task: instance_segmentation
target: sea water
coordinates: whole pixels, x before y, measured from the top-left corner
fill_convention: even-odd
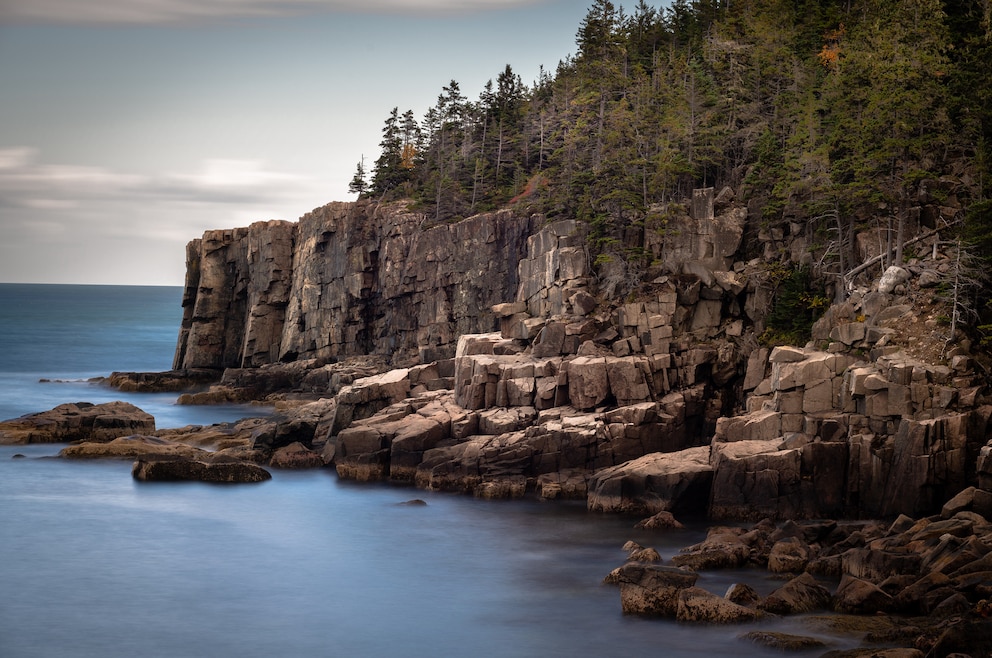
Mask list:
[[[634,518],[589,513],[581,503],[480,500],[401,487],[340,482],[332,471],[274,472],[272,481],[250,485],[135,482],[128,463],[113,461],[67,461],[55,457],[60,446],[0,446],[0,657],[17,658],[413,656],[698,656],[779,655],[738,639],[748,629],[789,630],[789,621],[740,626],[698,626],[622,615],[617,588],[602,584],[602,578],[625,559],[621,546],[630,539],[655,548],[666,558],[704,537],[704,526],[669,532],[633,530]],[[156,415],[160,427],[225,420],[252,409],[176,407],[173,396],[124,395],[84,381],[117,370],[168,370],[179,325],[179,288],[0,285],[0,417],[14,417],[67,401],[127,399]],[[703,574],[698,584],[720,594],[742,577],[766,592],[778,584],[755,572]]]

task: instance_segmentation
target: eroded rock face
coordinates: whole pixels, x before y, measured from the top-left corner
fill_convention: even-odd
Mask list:
[[[48,411],[30,414],[0,423],[0,444],[58,443],[80,441],[106,442],[116,438],[133,434],[150,434],[155,431],[155,419],[149,414],[128,402],[116,401],[96,405],[84,402],[62,404]]]
[[[298,223],[272,221],[253,224],[247,228],[208,232],[188,245],[184,317],[174,362],[176,368],[252,367],[283,360],[336,358],[364,354],[384,354],[400,365],[453,357],[457,336],[494,328],[493,305],[516,296],[518,284],[517,263],[525,257],[534,220],[504,212],[481,215],[455,223],[423,229],[424,216],[405,211],[403,204],[358,203],[332,203],[303,216]]]
[[[207,231],[202,238],[187,244],[187,269],[183,303],[184,313],[174,361],[174,369],[184,369],[256,366],[279,360],[278,347],[281,340],[285,311],[289,298],[295,223],[274,220],[266,222],[257,222],[246,228]]]

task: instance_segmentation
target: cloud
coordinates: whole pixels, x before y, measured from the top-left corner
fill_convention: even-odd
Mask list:
[[[365,13],[440,14],[515,8],[535,4],[541,0],[29,0],[0,0],[0,23],[42,23],[108,25],[166,25],[207,23],[231,19],[277,17],[333,12]]]
[[[150,203],[174,203],[264,205],[278,204],[306,194],[316,183],[308,176],[270,170],[262,160],[224,159],[205,159],[198,171],[147,175],[119,172],[96,166],[38,163],[38,150],[28,147],[0,149],[0,207],[16,207],[40,210],[73,210],[90,204],[111,202],[129,204],[135,207]]]
[[[241,227],[256,221],[280,218],[292,220],[327,201],[319,179],[276,169],[261,160],[209,158],[191,170],[136,174],[94,165],[44,163],[35,147],[0,148],[0,281],[59,281],[107,283],[166,283],[172,286],[182,282],[184,244],[209,229]]]

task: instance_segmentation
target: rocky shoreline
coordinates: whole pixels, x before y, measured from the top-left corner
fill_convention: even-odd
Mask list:
[[[259,482],[270,468],[333,468],[340,479],[387,482],[496,499],[536,496],[546,500],[584,500],[590,511],[626,514],[656,528],[685,517],[704,517],[715,524],[706,540],[664,561],[650,547],[630,545],[630,560],[606,579],[619,588],[623,612],[692,622],[727,623],[820,611],[874,620],[865,655],[952,655],[991,655],[992,621],[987,619],[992,576],[992,407],[987,372],[960,336],[954,346],[941,336],[941,306],[931,290],[948,264],[934,227],[917,226],[923,257],[858,284],[824,312],[803,348],[759,342],[774,297],[776,270],[763,259],[739,260],[747,213],[730,191],[700,190],[664,234],[634,236],[658,262],[635,290],[618,295],[626,274],[606,263],[595,274],[589,262],[582,223],[495,213],[421,231],[420,218],[398,205],[332,204],[292,224],[274,221],[207,235],[189,245],[185,314],[172,372],[111,374],[106,383],[123,391],[174,391],[182,404],[258,402],[272,407],[272,414],[219,425],[158,429],[143,411],[123,403],[70,405],[0,423],[0,443],[69,442],[61,457],[131,459],[136,479]],[[699,571],[753,566],[782,576],[784,586],[762,598],[742,584],[723,596],[696,587]],[[753,236],[769,254],[805,255],[808,240],[799,226]],[[748,639],[796,650],[814,650],[806,640],[766,633]]]

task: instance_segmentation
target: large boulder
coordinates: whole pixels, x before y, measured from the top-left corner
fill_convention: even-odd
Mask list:
[[[652,453],[617,466],[597,471],[590,480],[587,503],[589,510],[630,513],[645,516],[667,511],[675,513],[698,512],[705,509],[713,476],[713,470],[709,462],[709,447],[698,447],[671,453]]]
[[[679,621],[690,622],[724,623],[724,624],[748,622],[763,617],[764,613],[759,610],[743,606],[709,592],[699,587],[691,587],[680,590],[678,594],[678,605],[676,617]]]
[[[745,541],[743,529],[737,528],[717,526],[710,529],[705,540],[697,544],[683,548],[680,552],[671,559],[671,563],[676,566],[689,568],[697,571],[711,569],[738,568],[743,566],[751,559],[752,549]]]
[[[829,590],[818,582],[809,574],[805,573],[792,579],[784,585],[778,588],[761,601],[759,607],[768,612],[781,615],[809,612],[818,609],[825,609],[829,607],[831,602],[831,594]]]
[[[48,411],[30,414],[0,423],[0,444],[11,445],[38,443],[58,443],[78,441],[106,442],[119,437],[135,434],[152,434],[155,430],[155,421],[152,416],[132,404],[121,401],[99,404],[84,402],[62,404]]]
[[[268,464],[274,468],[300,470],[324,467],[324,460],[321,454],[310,449],[301,443],[296,442],[275,450]]]
[[[271,474],[261,467],[255,464],[240,462],[227,462],[211,463],[195,460],[181,459],[179,460],[168,460],[136,461],[132,469],[133,478],[140,481],[199,481],[213,483],[256,483],[271,479]]]
[[[620,589],[621,605],[624,613],[651,616],[676,617],[679,607],[679,592],[693,586],[699,575],[689,570],[652,564],[631,562],[615,570],[607,578],[607,582],[618,584]]]

